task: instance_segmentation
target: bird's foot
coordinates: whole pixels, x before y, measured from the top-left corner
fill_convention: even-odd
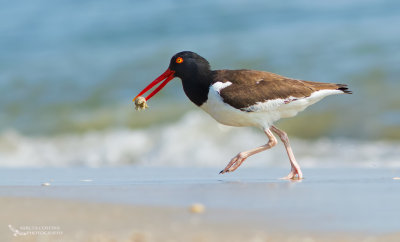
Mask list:
[[[223,174],[228,172],[232,172],[236,170],[244,161],[248,156],[245,155],[244,152],[241,152],[233,158],[231,160],[225,168],[219,172],[219,174]]]
[[[303,176],[301,171],[300,168],[298,168],[292,167],[292,169],[290,173],[285,177],[280,178],[280,179],[291,180],[299,180],[303,179]]]

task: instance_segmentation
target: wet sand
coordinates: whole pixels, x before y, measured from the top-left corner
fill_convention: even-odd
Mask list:
[[[214,168],[200,169],[174,168],[128,168],[90,169],[86,168],[64,169],[0,169],[0,205],[2,212],[0,219],[0,241],[398,241],[400,237],[400,224],[398,217],[398,206],[400,199],[400,180],[392,179],[398,175],[399,170],[379,169],[305,169],[306,179],[300,182],[283,181],[276,178],[285,173],[286,169],[243,169],[239,172],[223,176],[217,175]],[[192,213],[190,207],[194,202],[205,206],[204,213]]]

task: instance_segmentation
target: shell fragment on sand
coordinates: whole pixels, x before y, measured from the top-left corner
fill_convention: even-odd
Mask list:
[[[136,110],[140,110],[148,108],[148,106],[145,98],[140,96],[141,97],[136,98],[135,101],[135,108]]]
[[[191,213],[199,214],[204,213],[205,209],[205,206],[204,205],[199,203],[194,203],[196,204],[192,204],[189,209]]]

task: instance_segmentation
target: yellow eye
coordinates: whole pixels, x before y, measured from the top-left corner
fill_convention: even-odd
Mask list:
[[[180,64],[181,63],[183,62],[183,58],[179,57],[176,59],[176,63]]]

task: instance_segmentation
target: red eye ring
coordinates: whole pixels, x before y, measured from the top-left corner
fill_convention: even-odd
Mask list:
[[[183,58],[179,57],[176,59],[176,63],[180,64],[181,63],[183,62]]]

